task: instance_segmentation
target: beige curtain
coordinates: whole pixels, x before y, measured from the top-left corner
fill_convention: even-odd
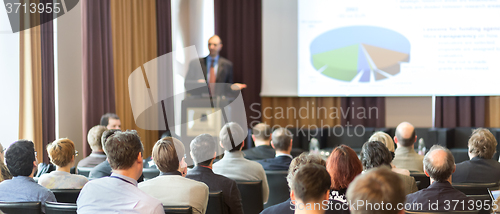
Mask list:
[[[500,96],[489,96],[491,97],[487,97],[486,104],[486,115],[485,113],[486,119],[486,126],[489,127],[494,127],[499,128],[500,126]]]
[[[336,97],[262,97],[261,115],[262,121],[272,126],[312,128],[319,127],[331,127],[341,124],[340,102],[340,98]]]
[[[137,130],[144,146],[144,157],[150,156],[153,145],[159,139],[158,131],[141,129],[136,125],[133,115],[129,96],[128,79],[131,73],[145,63],[157,57],[157,47],[156,10],[156,0],[137,0],[131,1],[115,0],[111,0],[111,20],[114,68],[116,112],[121,119],[122,129],[132,129]],[[151,115],[147,117],[153,120],[158,116]]]
[[[39,162],[43,162],[43,141],[42,118],[42,83],[41,78],[42,74],[41,59],[41,41],[40,26],[37,25],[40,21],[38,13],[25,16],[21,16],[21,25],[37,26],[20,32],[20,81],[19,114],[19,139],[25,139],[33,141],[35,144],[35,149],[37,152],[37,158]]]

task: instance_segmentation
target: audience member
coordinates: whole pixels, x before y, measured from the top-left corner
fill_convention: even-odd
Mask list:
[[[74,144],[72,141],[66,138],[61,138],[47,145],[47,152],[51,162],[53,164],[56,166],[56,170],[46,174],[41,175],[38,181],[39,184],[49,189],[81,189],[89,181],[85,176],[72,174],[69,172],[75,163],[75,155],[77,155]]]
[[[364,169],[368,170],[372,168],[380,167],[391,168],[390,164],[392,160],[392,156],[386,146],[382,143],[378,141],[370,141],[372,142],[367,142],[362,146],[362,150],[360,155],[362,164]],[[397,174],[400,178],[404,186],[404,194],[406,195],[418,191],[415,179],[410,176],[401,174]]]
[[[381,131],[377,131],[370,137],[368,141],[377,141],[381,142],[387,147],[391,154],[393,160],[395,156],[395,144],[392,138],[386,133]],[[392,163],[391,162],[392,171],[396,172],[397,173],[406,175],[410,175],[410,174],[409,170],[405,169],[396,168],[396,166]]]
[[[295,214],[321,214],[325,213],[324,209],[324,205],[327,204],[330,192],[331,179],[325,167],[317,164],[307,164],[300,167],[293,178],[292,181],[290,196],[295,205]]]
[[[347,198],[351,207],[351,214],[363,214],[367,213],[374,214],[405,214],[404,209],[398,208],[398,204],[403,204],[405,200],[404,189],[403,183],[397,173],[392,172],[389,168],[379,167],[367,171],[355,178],[348,188],[347,193]]]
[[[12,178],[12,176],[9,171],[7,167],[4,162],[4,149],[1,143],[0,144],[0,182],[4,180],[7,180]]]
[[[360,174],[363,170],[363,166],[356,153],[353,149],[348,146],[344,145],[340,145],[333,150],[330,155],[326,162],[326,168],[330,175],[332,184],[330,194],[330,200],[338,201],[343,203],[347,203],[347,198],[346,200],[345,194],[349,185],[356,176]]]
[[[271,137],[272,130],[270,126],[264,123],[259,123],[253,127],[252,132],[252,138],[256,147],[244,151],[245,157],[250,160],[259,160],[263,159],[274,158],[276,153],[272,146],[270,145]]]
[[[302,153],[297,157],[293,159],[291,163],[288,171],[287,180],[289,188],[291,189],[292,181],[296,173],[301,166],[312,163],[317,164],[322,166],[326,166],[326,162],[320,156],[313,154],[306,153]],[[281,203],[272,206],[267,208],[260,213],[263,214],[273,214],[277,213],[282,214],[293,214],[295,209],[295,205],[290,198],[289,199]],[[347,206],[342,207],[343,203],[335,200],[330,199],[329,208],[324,213],[333,214],[349,214],[349,207]]]
[[[434,145],[425,156],[423,161],[424,165],[424,171],[427,176],[430,177],[431,185],[427,188],[406,196],[406,203],[420,203],[422,206],[422,210],[443,211],[456,211],[467,210],[469,206],[452,206],[450,209],[449,201],[454,200],[459,204],[469,204],[469,200],[473,200],[467,197],[464,193],[454,188],[451,184],[453,171],[455,173],[455,166],[453,154],[448,149],[438,145]]]
[[[124,132],[118,131],[108,138],[104,146],[108,159],[113,171],[112,176],[91,181],[86,184],[82,190],[77,200],[78,214],[87,213],[164,213],[162,205],[160,201],[148,195],[137,187],[137,180],[141,176],[143,167],[143,161],[142,157],[143,151],[143,146],[138,135],[135,131],[126,131]]]
[[[102,145],[101,139],[103,132],[107,130],[105,126],[100,125],[96,125],[90,129],[87,136],[87,140],[89,145],[92,150],[91,154],[85,158],[79,161],[78,166],[79,167],[94,167],[106,160],[106,156],[103,150]]]
[[[6,164],[13,178],[9,180],[5,180],[0,183],[0,201],[7,202],[25,202],[40,201],[44,203],[47,201],[52,202],[56,202],[56,199],[53,193],[48,189],[36,183],[33,178],[37,165],[35,148],[32,141],[24,140],[20,140],[13,143],[6,152],[5,157]]]
[[[107,113],[103,115],[100,120],[100,125],[104,126],[108,129],[110,130],[113,129],[121,129],[121,123],[120,119],[116,114],[112,113]]]
[[[262,166],[254,161],[251,161],[244,158],[244,153],[241,151],[244,146],[244,141],[246,136],[241,126],[234,122],[230,122],[223,126],[219,135],[221,147],[225,150],[224,157],[213,165],[213,172],[216,174],[222,175],[234,180],[249,181],[261,180],[262,182],[263,203],[267,203],[269,194],[269,189],[266,175]]]
[[[106,160],[99,164],[90,170],[89,177],[90,180],[110,176],[112,173],[112,169],[111,167],[108,159],[106,159]],[[104,148],[107,139],[115,133],[119,131],[121,131],[117,129],[109,129],[111,130],[106,130],[101,137],[101,141],[103,148]],[[141,177],[136,182],[140,182],[144,181],[144,177],[142,174]]]
[[[294,157],[291,156],[292,144],[292,138],[293,136],[291,132],[285,128],[277,128],[272,134],[272,138],[271,143],[272,147],[276,150],[276,154],[275,158],[271,158],[256,161],[262,165],[265,170],[288,170],[290,163]]]
[[[414,127],[408,122],[400,123],[396,129],[396,134],[394,140],[397,145],[397,149],[395,151],[395,156],[393,160],[393,164],[398,168],[402,169],[406,169],[410,171],[423,172],[423,156],[418,154],[414,149],[414,144],[417,140],[417,136],[416,136]]]
[[[153,159],[161,173],[159,176],[147,181],[139,183],[139,189],[161,201],[164,206],[185,205],[191,206],[193,209],[193,213],[203,214],[206,212],[209,193],[209,189],[207,185],[201,182],[185,178],[187,170],[187,165],[185,161],[185,149],[183,143],[177,139],[170,137],[165,137],[156,142],[153,148],[152,155]]]
[[[188,178],[205,183],[209,187],[209,191],[222,191],[224,202],[224,213],[231,214],[239,214],[243,213],[241,201],[241,196],[236,182],[233,180],[224,176],[216,174],[212,171],[213,162],[216,156],[216,143],[213,137],[208,134],[203,134],[196,137],[191,141],[190,146],[191,151],[190,154],[195,163],[195,167],[187,172],[186,178]]]
[[[470,160],[462,162],[456,165],[456,170],[452,178],[452,183],[492,183],[500,181],[500,163],[492,159],[496,151],[497,142],[493,134],[488,129],[482,128],[474,130],[474,131],[468,142],[468,152]]]

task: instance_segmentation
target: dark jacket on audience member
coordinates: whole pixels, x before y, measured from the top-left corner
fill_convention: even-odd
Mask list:
[[[500,163],[495,160],[491,159],[486,159],[478,157],[475,157],[470,160],[464,161],[456,165],[456,170],[452,177],[452,183],[491,183],[500,181]]]
[[[443,182],[438,182],[436,181],[427,188],[408,195],[406,197],[406,203],[422,203],[422,211],[430,211],[428,210],[436,211],[435,208],[438,211],[453,211],[454,206],[456,211],[460,211],[467,210],[470,203],[469,200],[473,200],[460,191],[456,189],[447,181]],[[457,206],[455,207],[455,202],[458,202]],[[452,200],[457,200],[459,201],[452,202]]]
[[[78,162],[78,167],[94,167],[106,160],[106,156],[104,152],[95,152],[93,151],[89,156],[85,158]]]
[[[273,158],[275,157],[275,152],[274,148],[271,147],[273,146],[266,145],[262,145],[246,150],[244,150],[245,158],[251,160],[260,160],[264,159]]]
[[[89,180],[97,179],[100,178],[104,177],[108,177],[111,175],[112,171],[112,169],[108,161],[106,160],[104,161],[93,168],[92,169],[89,174]],[[140,182],[144,181],[144,178],[143,173],[140,178],[136,181]]]
[[[219,191],[223,191],[224,205],[225,213],[230,214],[243,214],[243,210],[241,200],[241,196],[239,190],[235,181],[224,176],[216,174],[210,169],[206,167],[199,166],[195,166],[193,169],[188,171],[186,178],[192,179],[201,182],[205,183],[209,188],[209,192]]]
[[[295,205],[292,202],[290,198],[287,201],[274,205],[263,210],[260,214],[294,214]],[[330,200],[329,203],[330,203],[328,208],[325,212],[325,214],[348,214],[351,212],[347,209],[349,208],[348,204],[345,204],[344,207],[347,210],[343,210],[342,206],[342,202],[337,201],[333,200]],[[336,207],[341,209],[340,210],[336,210],[335,211]]]
[[[259,163],[263,166],[264,170],[285,170],[285,171],[289,169],[289,166],[293,158],[289,157],[291,156],[283,155],[281,155],[274,158],[272,158],[256,161]]]

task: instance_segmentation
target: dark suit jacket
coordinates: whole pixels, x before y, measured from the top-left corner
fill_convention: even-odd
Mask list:
[[[196,82],[200,79],[204,79],[208,84],[207,74],[208,70],[206,61],[208,57],[206,57],[191,61],[185,79],[185,87],[188,88],[187,86],[189,83]],[[219,56],[218,62],[218,66],[216,74],[216,83],[226,83],[233,84],[233,64],[227,59],[221,56]],[[228,93],[232,94],[230,87],[226,87],[222,88],[216,88],[217,94]],[[199,66],[196,66],[196,62],[201,64],[202,73],[201,73],[195,69]]]
[[[462,162],[456,165],[456,170],[452,177],[452,183],[491,183],[500,181],[500,163],[495,160],[491,159],[486,159],[478,157],[475,157],[470,160]]]
[[[293,159],[287,156],[278,156],[278,157],[260,160],[256,161],[258,162],[263,166],[264,170],[285,170],[285,171],[289,169],[289,166],[292,160]]]
[[[455,206],[455,202],[450,201],[453,200],[459,200],[457,206],[455,207],[455,211],[459,211],[468,210],[469,200],[473,200],[460,191],[452,187],[452,185],[448,182],[434,182],[427,188],[408,195],[406,197],[406,203],[422,203],[422,211],[428,211],[437,208],[438,211],[453,211],[453,207]],[[464,205],[462,207],[462,200]]]
[[[260,214],[294,214],[295,205],[291,204],[291,199],[289,198],[288,200],[279,204],[274,205],[263,210]],[[340,204],[336,206],[341,209],[340,203],[341,205],[342,203],[338,201],[330,200],[330,204],[328,208],[329,209],[325,211],[325,214],[347,214],[351,212],[347,209],[348,210],[335,210],[335,204]],[[348,205],[344,205],[344,208],[348,208]]]
[[[211,192],[216,191],[222,191],[225,205],[225,213],[230,214],[243,214],[243,210],[241,200],[241,196],[239,190],[235,181],[224,176],[213,173],[211,169],[204,167],[199,166],[195,166],[193,169],[188,171],[186,178],[192,179],[206,184]]]
[[[80,161],[79,160],[78,167],[94,167],[106,160],[106,156],[104,152],[92,152],[90,155]]]
[[[110,166],[109,162],[106,160],[104,161],[93,168],[92,169],[89,174],[89,180],[96,179],[104,177],[108,177],[110,176],[112,172],[112,168]],[[142,174],[141,177],[136,181],[140,182],[144,181],[144,177]]]
[[[262,145],[246,150],[244,150],[245,158],[251,160],[260,160],[264,159],[273,158],[275,157],[275,152],[274,148],[271,147],[273,146],[266,145]]]

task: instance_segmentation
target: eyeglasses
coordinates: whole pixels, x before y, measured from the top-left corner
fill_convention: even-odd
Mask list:
[[[74,153],[75,157],[78,156],[78,152],[79,151],[75,150],[75,155]]]

